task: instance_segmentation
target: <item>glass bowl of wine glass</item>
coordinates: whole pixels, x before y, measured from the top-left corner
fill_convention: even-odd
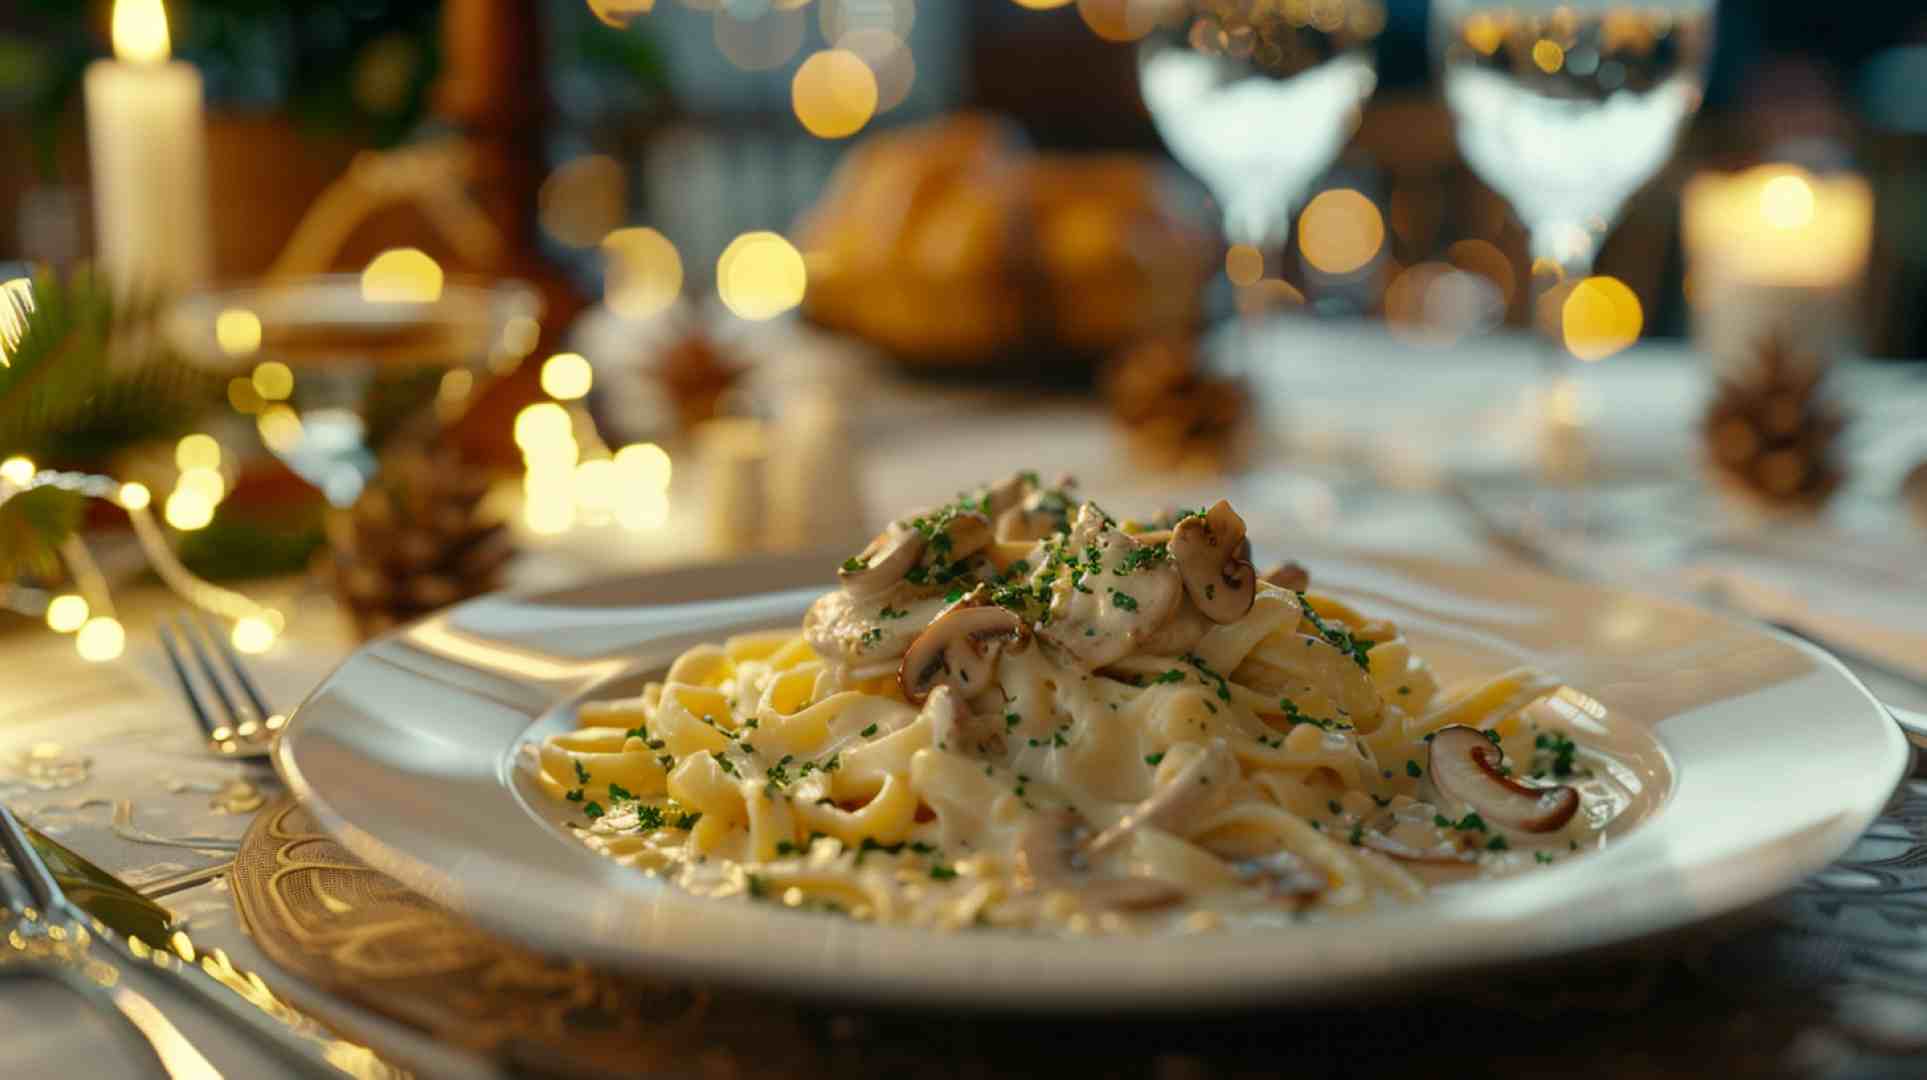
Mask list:
[[[380,285],[359,274],[324,275],[192,292],[172,303],[160,323],[171,345],[191,361],[230,374],[229,401],[238,411],[253,414],[265,446],[337,506],[352,503],[376,468],[376,450],[390,438],[416,425],[450,421],[478,396],[484,380],[517,364],[536,344],[542,307],[538,291],[519,281],[442,280],[438,273]]]

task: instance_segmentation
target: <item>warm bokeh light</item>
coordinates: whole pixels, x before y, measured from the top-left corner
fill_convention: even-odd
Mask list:
[[[222,352],[231,357],[244,358],[258,351],[262,340],[262,325],[258,316],[250,310],[239,308],[230,308],[219,313],[215,325],[217,343]]]
[[[1387,287],[1383,301],[1385,320],[1393,335],[1418,345],[1435,346],[1450,345],[1475,332],[1486,331],[1502,321],[1505,309],[1500,287],[1483,274],[1465,270],[1448,262],[1430,261],[1397,271]]]
[[[1305,302],[1305,297],[1299,290],[1288,282],[1277,278],[1261,279],[1250,286],[1238,289],[1236,295],[1236,305],[1239,312],[1246,315],[1260,315],[1284,309],[1302,306]]]
[[[119,658],[125,650],[125,632],[118,620],[110,616],[96,616],[88,620],[80,627],[75,640],[76,650],[82,659],[92,662],[105,662]]]
[[[237,619],[230,636],[235,650],[248,654],[259,654],[267,652],[275,642],[277,635],[275,627],[263,617],[251,615]]]
[[[1516,292],[1515,272],[1508,257],[1496,246],[1482,239],[1468,238],[1456,242],[1447,248],[1446,259],[1459,270],[1486,278],[1499,290],[1502,304],[1509,307]]]
[[[538,192],[538,221],[545,232],[558,242],[570,247],[585,248],[594,246],[606,233],[620,225],[627,211],[626,178],[622,167],[612,156],[589,154],[571,160],[558,167],[544,180]]]
[[[1226,274],[1230,281],[1237,286],[1250,286],[1263,277],[1265,267],[1263,253],[1254,246],[1246,244],[1235,244],[1230,247],[1226,256]]]
[[[210,468],[192,468],[181,473],[176,486],[176,491],[191,491],[211,504],[217,504],[226,496],[226,480],[218,470]]]
[[[819,26],[824,40],[834,47],[846,48],[846,36],[865,30],[881,30],[904,42],[908,40],[916,18],[916,0],[821,0],[818,11]]]
[[[616,507],[617,522],[626,529],[633,531],[644,531],[661,528],[667,524],[669,516],[669,504],[666,492],[646,490],[634,492],[625,492]]]
[[[194,531],[205,527],[213,520],[215,505],[198,491],[182,488],[171,493],[165,503],[163,516],[169,525],[181,531]]]
[[[812,135],[830,139],[847,137],[861,130],[875,114],[879,101],[879,87],[875,75],[860,56],[846,49],[826,49],[812,54],[798,69],[792,81],[792,106],[797,118]]]
[[[438,415],[445,421],[453,420],[461,415],[466,407],[468,398],[474,387],[475,379],[473,372],[459,368],[445,372],[438,385],[435,404]]]
[[[1140,39],[1155,27],[1161,4],[1145,0],[1077,0],[1078,12],[1086,24],[1099,38],[1116,43],[1128,43]]]
[[[540,373],[540,385],[545,393],[559,400],[573,400],[585,397],[591,390],[593,383],[593,369],[585,357],[575,353],[559,353],[545,361]]]
[[[517,316],[507,321],[503,328],[500,346],[500,353],[518,361],[534,351],[540,339],[540,324],[533,318],[526,316]]]
[[[614,509],[622,495],[619,488],[617,470],[614,462],[608,459],[594,459],[577,464],[573,476],[574,497],[580,509],[590,515],[605,515]]]
[[[294,374],[287,365],[277,361],[267,361],[257,365],[252,373],[251,382],[257,393],[266,401],[282,401],[291,396],[294,385]]]
[[[274,453],[287,453],[300,443],[304,434],[304,428],[298,416],[293,409],[285,405],[275,405],[264,411],[257,419],[257,428],[264,445]]]
[[[1778,230],[1802,228],[1813,221],[1815,209],[1815,198],[1813,188],[1803,176],[1792,173],[1772,177],[1762,186],[1760,194],[1760,212],[1766,222]]]
[[[908,96],[914,85],[917,71],[914,55],[902,37],[889,30],[868,26],[845,32],[835,44],[858,55],[871,69],[878,86],[877,114],[882,114],[899,106]]]
[[[1611,276],[1595,276],[1579,281],[1564,300],[1561,311],[1563,337],[1568,351],[1581,360],[1596,361],[1625,349],[1637,340],[1643,326],[1643,313],[1639,300],[1629,286]]]
[[[364,300],[370,303],[432,303],[440,298],[444,283],[444,273],[439,264],[425,252],[417,248],[398,248],[385,251],[374,257],[362,272],[361,291]]]
[[[1550,74],[1555,73],[1564,65],[1565,51],[1557,42],[1542,38],[1533,45],[1531,53],[1535,65],[1543,72]]]
[[[1334,275],[1351,274],[1370,264],[1384,246],[1385,226],[1380,210],[1368,197],[1353,189],[1337,188],[1322,192],[1305,207],[1299,222],[1299,244],[1305,259],[1317,270]]]
[[[620,481],[631,493],[643,491],[666,491],[671,482],[673,470],[671,458],[663,448],[653,442],[627,445],[617,451],[613,459]]]
[[[792,309],[802,301],[807,287],[807,270],[802,256],[787,239],[773,232],[751,232],[738,237],[726,248],[718,260],[717,287],[723,303],[738,317],[753,320],[767,320]]]
[[[1554,260],[1541,256],[1533,260],[1529,269],[1534,288],[1540,290],[1550,288],[1564,282],[1566,274],[1563,267]]]
[[[1483,55],[1492,55],[1504,41],[1506,29],[1499,17],[1483,13],[1475,13],[1465,19],[1462,32],[1465,42]]]
[[[803,45],[807,20],[801,12],[776,9],[769,6],[766,0],[760,0],[755,10],[732,14],[731,7],[750,8],[749,4],[727,5],[712,21],[712,34],[718,51],[735,66],[746,71],[766,71],[780,67],[791,59]]]
[[[116,58],[129,63],[148,64],[165,62],[171,54],[171,37],[162,0],[115,0],[111,20],[111,41]]]
[[[605,299],[611,310],[623,318],[646,319],[657,315],[677,299],[684,283],[684,269],[678,250],[663,234],[652,228],[636,227],[617,230],[608,234],[601,243],[606,259]]]
[[[518,414],[514,423],[513,436],[517,446],[526,453],[566,440],[573,441],[572,424],[567,409],[553,402],[541,402],[524,407]]]
[[[64,594],[53,597],[49,602],[45,612],[45,619],[48,626],[57,632],[68,633],[79,629],[88,620],[90,608],[86,599],[76,594]]]
[[[608,26],[618,29],[625,29],[634,18],[652,12],[656,0],[588,0],[588,6],[596,18]]]
[[[117,495],[119,504],[127,510],[134,511],[145,509],[151,502],[151,491],[143,484],[136,482],[129,482],[121,485]]]
[[[533,470],[524,477],[523,519],[528,529],[537,535],[555,535],[569,530],[576,521],[576,503],[572,489],[573,471],[549,470]]]
[[[32,481],[37,471],[35,464],[30,459],[23,456],[15,455],[0,461],[0,477],[18,486],[24,486]]]
[[[1012,0],[1017,6],[1037,11],[1048,10],[1066,6],[1075,0]]]
[[[211,436],[200,432],[182,437],[177,444],[175,452],[176,467],[182,470],[219,468],[222,458],[222,452],[218,442]]]

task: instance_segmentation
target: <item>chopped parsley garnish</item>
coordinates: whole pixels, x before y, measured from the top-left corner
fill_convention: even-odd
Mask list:
[[[750,872],[746,877],[748,895],[752,898],[761,898],[766,895],[767,887],[760,876]]]
[[[905,618],[909,613],[906,609],[896,609],[887,604],[879,610],[878,616],[881,619],[891,620]]]
[[[1354,726],[1347,722],[1335,719],[1313,717],[1303,713],[1290,698],[1280,698],[1280,705],[1289,724],[1293,726],[1307,724],[1324,730],[1337,731],[1353,730]]]
[[[579,788],[569,790],[565,793],[565,797],[568,801],[575,802],[581,802],[584,798],[584,790]]]
[[[1449,828],[1461,831],[1474,831],[1485,832],[1489,831],[1487,825],[1476,811],[1470,811],[1457,822],[1440,814],[1434,814],[1433,824],[1441,828]]]
[[[874,645],[881,641],[884,631],[882,627],[873,627],[862,634],[860,638],[861,645],[866,648]]]
[[[795,844],[790,841],[784,840],[777,843],[775,847],[775,851],[778,856],[786,856],[799,853],[800,849]]]
[[[641,738],[646,741],[649,737],[645,726],[638,726],[628,730],[625,734],[625,738]]]
[[[619,784],[611,783],[608,788],[609,795],[612,801],[634,801],[638,798]]]
[[[1139,607],[1138,601],[1128,594],[1113,588],[1111,594],[1113,604],[1118,608],[1125,611],[1136,612]]]
[[[1162,673],[1151,680],[1152,684],[1169,684],[1182,682],[1186,676],[1180,669],[1171,669]]]
[[[1188,654],[1183,657],[1184,661],[1194,667],[1205,677],[1217,683],[1217,698],[1229,703],[1232,699],[1229,689],[1228,679],[1212,670],[1202,658],[1194,654]]]
[[[1363,830],[1362,825],[1354,825],[1348,838],[1350,844],[1354,846],[1362,846],[1362,838]]]
[[[1493,851],[1503,851],[1509,849],[1509,843],[1503,835],[1493,834],[1485,845],[1486,850]]]
[[[1481,734],[1485,736],[1495,747],[1501,745],[1501,736],[1496,730],[1490,729],[1482,729]]]
[[[892,845],[885,845],[870,837],[865,837],[861,843],[855,861],[859,866],[867,854],[873,851],[879,851],[889,854],[899,854],[906,845],[902,842]]]
[[[955,869],[937,863],[930,868],[929,875],[933,880],[950,880],[958,876]]]
[[[1021,722],[1021,717],[1017,714],[1013,712],[1006,712],[1004,719],[1007,731],[1012,730]]]
[[[1534,744],[1536,750],[1545,752],[1542,756],[1548,760],[1548,766],[1552,775],[1562,777],[1571,775],[1574,771],[1574,761],[1577,750],[1577,744],[1564,734],[1553,732],[1542,732],[1535,737]],[[1537,768],[1533,776],[1541,776],[1547,768]]]
[[[855,573],[860,572],[868,568],[868,561],[859,554],[846,559],[840,566],[841,571],[848,573]]]
[[[1407,775],[1414,778],[1422,777],[1422,769],[1415,760],[1408,759],[1405,767]]]
[[[1068,740],[1065,735],[1069,725],[1068,724],[1053,733],[1052,738],[1052,744],[1057,747],[1063,747],[1068,745]]]
[[[955,603],[962,599],[965,594],[965,589],[960,586],[954,586],[946,592],[944,598],[946,603]]]
[[[675,768],[676,762],[672,756],[667,754],[662,754],[657,757],[658,764],[662,767],[665,772],[671,771]]]
[[[1166,756],[1165,752],[1161,751],[1156,753],[1145,756],[1144,761],[1149,765],[1155,767],[1159,765]]]
[[[692,829],[702,818],[702,814],[698,812],[684,812],[673,823],[674,828],[685,831]]]
[[[873,722],[859,732],[860,737],[867,738],[876,735],[879,729],[879,725]]]
[[[1302,592],[1297,594],[1301,604],[1302,615],[1325,640],[1343,653],[1349,655],[1360,668],[1370,670],[1367,654],[1377,643],[1357,638],[1351,631],[1325,623],[1320,617]]]
[[[586,784],[590,781],[590,774],[579,759],[572,759],[574,772],[579,783]]]
[[[604,815],[606,811],[598,802],[591,801],[586,804],[583,809],[583,813],[592,820],[598,819]]]
[[[1327,806],[1330,813],[1337,815],[1343,813],[1342,808],[1336,800],[1328,800]]]
[[[1141,545],[1126,553],[1115,570],[1118,575],[1125,576],[1142,569],[1155,566],[1170,558],[1168,546],[1165,542],[1152,545]]]
[[[1541,851],[1535,853],[1535,862],[1542,864],[1550,864],[1555,862],[1555,858],[1549,853]]]
[[[734,775],[736,771],[735,763],[726,757],[718,756],[715,759],[720,769],[727,774]]]

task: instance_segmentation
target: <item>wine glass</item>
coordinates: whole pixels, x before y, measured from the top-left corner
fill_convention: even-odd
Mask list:
[[[1205,184],[1220,207],[1227,241],[1261,250],[1283,243],[1293,212],[1314,179],[1331,164],[1355,130],[1362,105],[1376,87],[1375,41],[1386,23],[1382,0],[1161,0],[1156,28],[1138,47],[1140,94],[1170,153]],[[1248,334],[1239,333],[1233,350],[1248,355]],[[1250,355],[1231,357],[1233,369],[1249,369]]]
[[[370,289],[367,278],[338,274],[199,291],[180,298],[168,309],[162,325],[173,346],[197,362],[232,376],[228,393],[234,408],[254,415],[265,446],[337,506],[351,505],[377,467],[375,451],[384,438],[423,423],[450,421],[480,394],[484,380],[517,362],[535,347],[542,299],[531,286],[517,281],[442,281],[438,269],[431,286],[419,295],[391,296]]]
[[[1715,0],[1433,0],[1433,49],[1461,152],[1472,169],[1509,202],[1527,229],[1535,271],[1547,261],[1559,271],[1532,276],[1552,288],[1589,275],[1603,238],[1628,198],[1667,162],[1682,125],[1699,107],[1711,45]],[[1543,394],[1548,478],[1571,482],[1584,470],[1584,455],[1556,436],[1576,422],[1570,367],[1575,359],[1562,340],[1547,349]],[[1572,502],[1556,498],[1544,504],[1560,518],[1571,517]],[[1561,334],[1561,319],[1540,317],[1534,321],[1554,336]],[[1564,444],[1575,460],[1554,460],[1553,444]]]

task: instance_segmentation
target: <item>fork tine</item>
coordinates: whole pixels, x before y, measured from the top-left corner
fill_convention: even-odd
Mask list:
[[[17,875],[6,871],[5,867],[0,867],[0,916],[12,912],[18,913],[23,909],[36,906],[31,896],[24,887],[24,871],[20,871]],[[12,864],[9,858],[8,865]]]
[[[51,870],[28,840],[18,821],[4,804],[0,804],[0,845],[18,870],[28,890],[43,912],[51,912],[68,906],[66,897]]]
[[[177,640],[164,622],[158,629],[166,653],[190,708],[202,730],[208,737],[213,738],[216,725],[206,710],[187,670]]]
[[[239,724],[241,717],[225,686],[215,670],[208,654],[204,648],[192,622],[184,616],[176,619],[180,636],[187,644],[195,659],[200,670],[226,715],[226,723],[231,727]]]
[[[215,645],[233,679],[250,701],[259,716],[265,720],[273,711],[267,703],[259,688],[247,671],[238,655],[226,637],[208,625],[205,618],[196,619],[204,633]]]

